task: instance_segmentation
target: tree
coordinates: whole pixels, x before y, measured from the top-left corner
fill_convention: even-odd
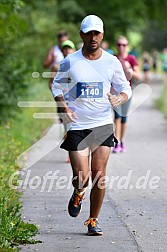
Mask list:
[[[132,0],[114,0],[110,1],[106,0],[100,1],[102,0],[93,0],[95,1],[86,0],[82,1],[78,0],[58,0],[58,12],[59,16],[64,22],[68,22],[70,20],[75,23],[79,25],[84,16],[90,14],[94,14],[100,16],[104,20],[105,26],[105,36],[111,43],[115,40],[118,35],[122,34],[126,35],[129,30],[135,29],[135,31],[137,26],[140,32],[140,27],[145,27],[146,22],[150,20],[152,21],[156,21],[159,23],[163,22],[166,18],[167,0],[162,0],[160,5],[159,0],[151,0],[153,1],[145,0],[138,1]]]
[[[155,48],[160,51],[164,48],[167,47],[166,40],[167,42],[167,29],[166,31],[167,22],[166,22],[159,24],[160,23],[153,21],[155,22],[149,22],[145,28],[142,32],[143,35],[142,48],[147,51],[151,51],[154,47]]]
[[[25,85],[24,80],[24,75],[26,68],[26,61],[20,57],[20,53],[18,49],[19,45],[19,40],[22,35],[26,30],[26,23],[19,15],[19,10],[23,5],[23,1],[12,0],[10,1],[2,1],[0,4],[0,22],[1,26],[0,35],[0,42],[1,46],[0,55],[0,100],[1,108],[7,105],[11,105],[15,104],[20,93],[22,89]]]

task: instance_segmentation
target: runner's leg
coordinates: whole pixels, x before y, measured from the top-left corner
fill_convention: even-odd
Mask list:
[[[77,189],[80,191],[82,191],[82,189],[88,186],[88,182],[90,173],[89,164],[89,150],[87,147],[85,150],[79,151],[71,151],[69,152],[71,163],[73,174],[73,182],[72,182],[75,189]]]
[[[90,196],[90,217],[95,218],[97,218],[99,214],[102,204],[105,192],[105,187],[104,189],[105,182],[101,179],[105,176],[106,172],[106,167],[110,152],[110,147],[106,146],[99,146],[92,154],[91,167],[92,175],[92,184],[93,182],[96,177],[97,180],[94,185],[93,183],[92,186],[92,188]],[[96,176],[98,173],[98,176],[97,177]]]

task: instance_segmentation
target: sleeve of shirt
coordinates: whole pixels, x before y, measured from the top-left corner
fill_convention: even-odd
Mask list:
[[[132,96],[132,92],[129,81],[126,80],[126,76],[125,75],[121,64],[119,60],[115,57],[114,68],[114,73],[112,79],[112,85],[115,90],[119,93],[123,92],[127,94],[128,98],[128,99]]]
[[[70,67],[70,63],[68,58],[65,58],[60,64],[58,71],[53,81],[51,88],[52,94],[55,99],[56,96],[63,95],[63,90],[65,86],[66,86],[68,82],[69,84],[69,75],[68,77]]]
[[[131,61],[130,63],[133,69],[134,66],[138,66],[138,62],[135,56],[131,55]]]

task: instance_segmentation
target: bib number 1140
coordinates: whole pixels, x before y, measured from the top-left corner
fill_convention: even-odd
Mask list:
[[[86,96],[89,96],[87,97],[92,96],[98,96],[99,94],[100,93],[98,88],[94,88],[96,89],[81,89],[81,96],[85,96],[85,92],[86,94]]]
[[[80,98],[99,98],[103,97],[103,83],[101,82],[81,82],[77,83],[77,97]]]

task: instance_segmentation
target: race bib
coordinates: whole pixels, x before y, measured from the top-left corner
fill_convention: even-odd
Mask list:
[[[95,99],[98,98],[102,98],[103,96],[103,82],[78,82],[77,85],[77,98],[91,98]]]

